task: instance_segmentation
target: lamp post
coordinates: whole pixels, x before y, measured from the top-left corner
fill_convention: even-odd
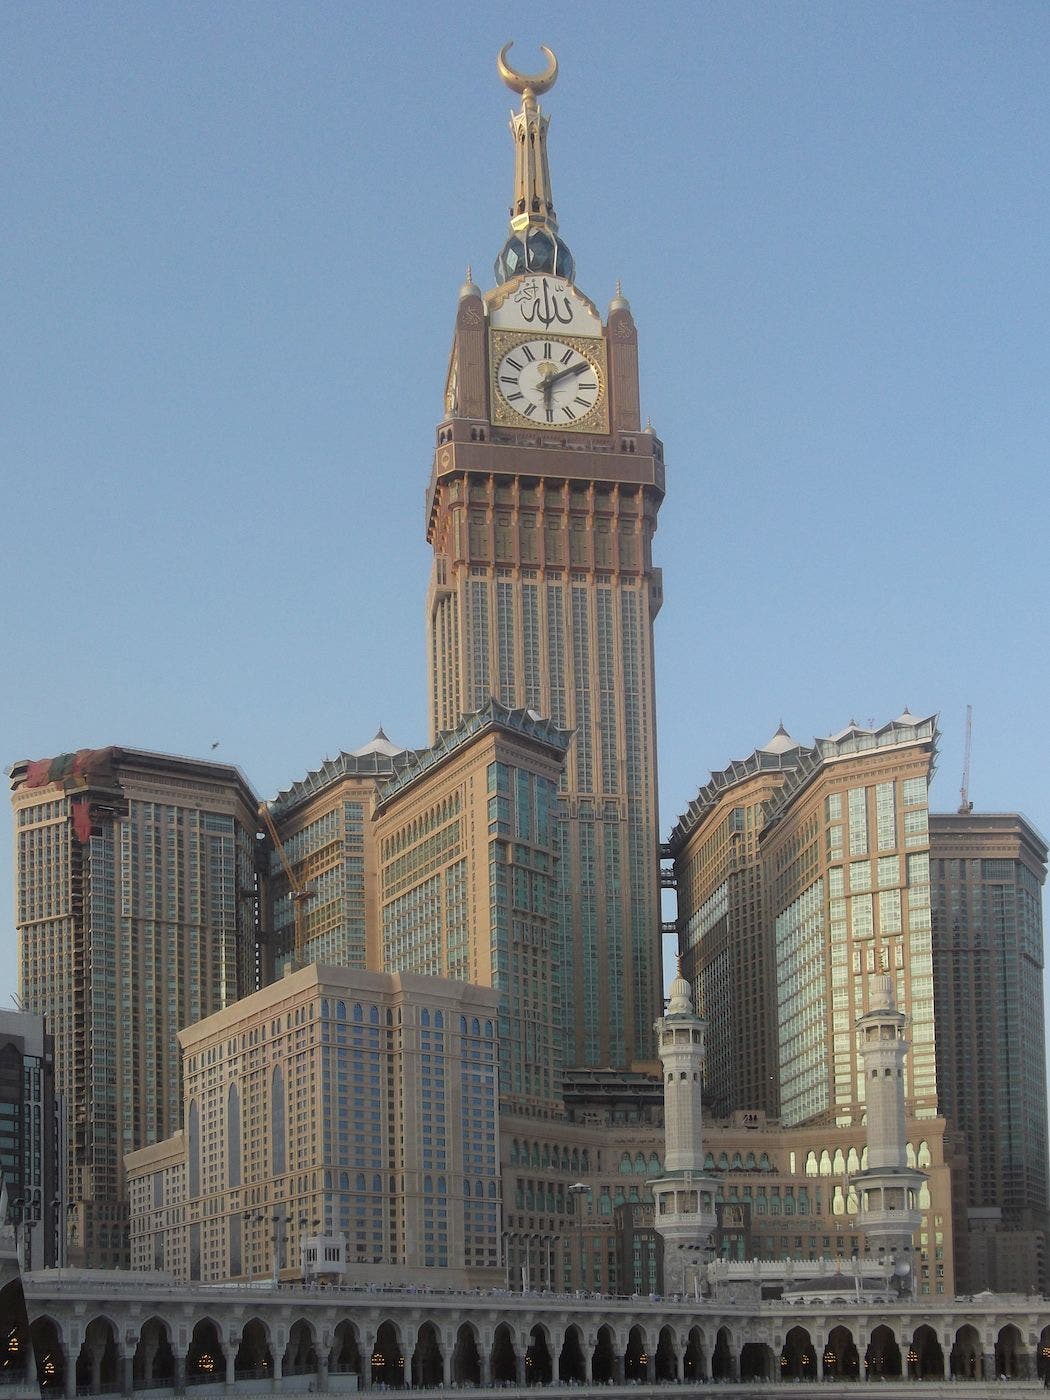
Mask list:
[[[582,1290],[585,1284],[584,1245],[582,1223],[582,1207],[583,1197],[591,1191],[591,1187],[586,1183],[579,1181],[570,1185],[567,1189],[575,1201],[577,1245],[579,1272],[579,1285]]]
[[[243,1213],[244,1231],[244,1252],[247,1262],[248,1283],[253,1281],[253,1252],[251,1237],[251,1227],[265,1219],[261,1213],[247,1211]]]
[[[285,1228],[289,1222],[289,1217],[277,1211],[272,1217],[274,1229],[272,1237],[273,1245],[273,1284],[275,1288],[279,1287],[284,1243],[285,1239]]]

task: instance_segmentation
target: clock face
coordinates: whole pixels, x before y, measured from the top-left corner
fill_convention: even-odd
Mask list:
[[[591,414],[602,401],[602,377],[596,364],[574,346],[554,338],[522,340],[507,349],[498,363],[495,373],[496,388],[506,407],[521,418],[532,423],[572,427]]]

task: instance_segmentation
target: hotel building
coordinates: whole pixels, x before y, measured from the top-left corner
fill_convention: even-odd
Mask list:
[[[961,1133],[967,1149],[967,1173],[958,1184],[966,1230],[965,1270],[959,1286],[972,1291],[1047,1291],[1048,1180],[1047,1175],[1047,1102],[1044,1035],[1042,888],[1046,878],[1047,844],[1029,822],[1017,813],[959,813],[930,815],[932,927],[938,1085],[943,1113]]]
[[[183,1120],[177,1032],[248,993],[255,984],[255,853],[256,799],[239,770],[227,765],[112,747],[15,765],[11,769],[15,830],[15,877],[20,995],[26,1010],[42,1015],[53,1039],[56,1088],[64,1106],[67,1155],[68,1263],[78,1267],[118,1267],[127,1264],[127,1206],[122,1165],[124,1154],[168,1136]]]
[[[182,1280],[300,1279],[320,1273],[403,1286],[417,1281],[445,1287],[491,1286],[502,1278],[498,1137],[497,998],[491,990],[436,978],[309,965],[183,1031],[185,1122],[173,1139],[128,1156],[132,1268],[163,1268]]]

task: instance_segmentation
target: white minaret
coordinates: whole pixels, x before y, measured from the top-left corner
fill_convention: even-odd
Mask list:
[[[664,1016],[655,1022],[658,1050],[663,1067],[665,1136],[664,1175],[648,1182],[654,1197],[654,1226],[664,1243],[664,1290],[668,1293],[684,1293],[691,1287],[697,1292],[710,1240],[716,1225],[715,1200],[720,1190],[720,1180],[704,1175],[702,1131],[702,1071],[704,1060],[706,1022],[695,1013],[690,985],[682,976],[680,963]]]
[[[851,1183],[859,1195],[861,1211],[860,1224],[866,1235],[871,1256],[883,1258],[887,1269],[893,1269],[902,1291],[914,1291],[913,1241],[921,1219],[918,1197],[927,1174],[907,1166],[904,1082],[904,1060],[910,1043],[904,1038],[905,1016],[896,1008],[892,976],[876,976],[871,986],[868,1010],[857,1022],[863,1068],[867,1122],[867,1167],[853,1176]]]

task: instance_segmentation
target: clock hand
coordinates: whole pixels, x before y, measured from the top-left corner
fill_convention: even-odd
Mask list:
[[[545,385],[554,386],[563,379],[567,378],[573,375],[579,375],[591,368],[590,364],[586,361],[577,365],[573,365],[559,371],[552,375],[545,381]]]

